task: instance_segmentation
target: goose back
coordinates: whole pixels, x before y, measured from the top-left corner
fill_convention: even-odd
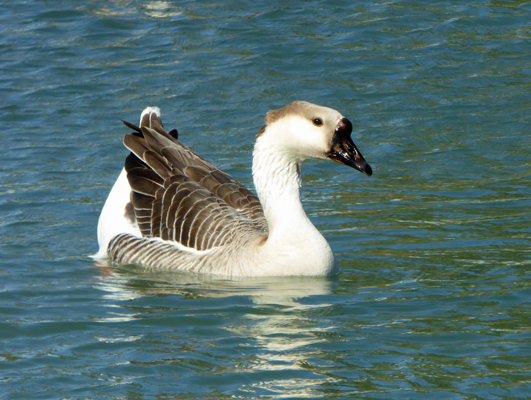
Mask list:
[[[126,122],[123,123],[134,131],[124,137],[124,144],[132,153],[126,158],[125,165],[128,181],[131,188],[131,203],[135,218],[143,238],[136,238],[130,235],[120,235],[109,244],[109,254],[116,262],[136,262],[131,257],[139,252],[138,246],[155,246],[161,249],[168,245],[173,251],[194,254],[253,240],[265,240],[268,234],[268,228],[260,201],[254,194],[233,178],[199,156],[178,140],[177,130],[166,132],[158,115],[152,112],[142,116],[140,127]],[[127,254],[126,247],[130,248],[131,258]],[[128,241],[129,246],[124,246],[124,240]],[[145,239],[160,239],[155,241]]]

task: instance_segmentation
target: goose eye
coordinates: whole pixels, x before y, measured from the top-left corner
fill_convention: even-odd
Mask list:
[[[315,126],[319,126],[318,127],[323,125],[323,123],[322,119],[318,118],[314,118],[313,121],[312,121]]]

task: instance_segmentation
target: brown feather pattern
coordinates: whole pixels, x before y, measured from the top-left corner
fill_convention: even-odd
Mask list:
[[[140,127],[124,122],[134,133],[125,136],[124,144],[132,153],[126,158],[125,167],[132,192],[131,199],[139,229],[144,239],[125,234],[119,235],[109,244],[109,255],[114,261],[122,263],[138,263],[159,267],[167,263],[182,261],[186,254],[170,243],[175,242],[188,248],[203,251],[230,244],[239,239],[250,240],[262,240],[269,234],[262,207],[257,196],[227,174],[199,156],[176,139],[178,131],[171,131],[171,135],[165,131],[159,117],[154,112],[143,116]],[[167,242],[145,240],[159,238]]]

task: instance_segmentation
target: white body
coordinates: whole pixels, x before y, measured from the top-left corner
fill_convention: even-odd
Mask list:
[[[98,223],[98,237],[99,251],[91,257],[98,259],[107,258],[107,248],[111,240],[120,233],[129,233],[141,238],[140,232],[136,223],[132,223],[130,219],[126,217],[126,207],[130,200],[131,189],[128,182],[125,168],[122,171],[110,192],[102,210]]]
[[[262,206],[269,230],[269,235],[261,240],[242,240],[226,247],[218,247],[205,251],[199,251],[174,242],[157,239],[149,239],[152,254],[171,246],[177,247],[184,255],[178,265],[154,266],[166,270],[176,269],[195,272],[236,276],[326,275],[338,272],[338,266],[330,246],[308,218],[302,206],[300,194],[302,162],[308,158],[327,158],[334,128],[342,116],[334,110],[305,103],[304,115],[292,114],[268,115],[265,130],[258,135],[253,154],[253,177],[256,190]],[[124,169],[111,191],[102,211],[98,226],[99,251],[94,258],[106,258],[110,240],[122,233],[132,234],[127,246],[141,236],[138,226],[127,217],[126,210],[130,201],[131,190]],[[317,126],[305,117],[310,112],[316,112],[325,123]],[[160,111],[156,108],[148,108],[141,114],[154,113],[160,117]],[[147,239],[142,239],[145,246]]]

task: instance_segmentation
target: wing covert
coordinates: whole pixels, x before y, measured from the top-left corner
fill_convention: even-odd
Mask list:
[[[176,242],[188,248],[203,251],[228,244],[240,237],[267,236],[268,232],[267,225],[260,202],[254,194],[230,176],[196,154],[176,139],[177,133],[173,136],[165,132],[158,116],[151,114],[149,119],[143,118],[140,128],[128,123],[124,123],[136,132],[125,136],[124,144],[132,152],[127,158],[125,164],[128,180],[132,190],[131,198],[139,228],[144,237],[153,238]]]

